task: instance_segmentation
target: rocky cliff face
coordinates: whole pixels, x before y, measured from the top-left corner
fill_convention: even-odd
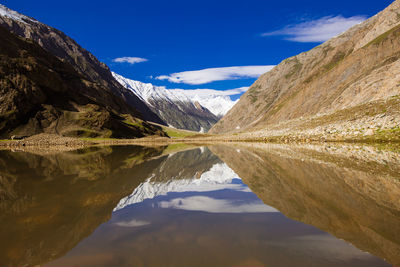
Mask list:
[[[124,99],[130,105],[135,109],[142,119],[163,124],[165,123],[155,114],[134,94],[120,85],[113,77],[109,69],[105,64],[98,61],[96,57],[76,43],[73,39],[69,37],[62,32],[38,21],[13,11],[0,4],[0,25],[17,35],[31,40],[64,62],[68,63],[80,74],[88,81],[98,84],[102,89],[112,93],[117,96]]]
[[[159,129],[139,119],[142,115],[135,109],[126,103],[122,98],[115,95],[102,84],[89,80],[77,71],[68,63],[60,60],[33,42],[16,36],[0,26],[0,137],[9,138],[13,135],[28,136],[44,132],[68,136],[132,138],[155,134],[164,135]]]
[[[398,100],[400,93],[400,45],[399,41],[400,31],[400,1],[398,0],[382,12],[361,24],[354,26],[346,32],[309,51],[288,59],[284,61],[269,72],[261,76],[241,98],[231,111],[211,129],[211,133],[238,133],[258,130],[263,131],[284,129],[288,132],[294,132],[304,129],[311,129],[337,123],[343,128],[343,123],[350,121],[360,122],[360,129],[354,130],[365,134],[368,129],[367,124],[374,125],[373,131],[380,129],[395,129],[400,126],[396,124],[385,124],[393,121],[399,115],[400,105]],[[374,122],[373,116],[389,116],[384,121]],[[373,123],[362,123],[362,119]]]

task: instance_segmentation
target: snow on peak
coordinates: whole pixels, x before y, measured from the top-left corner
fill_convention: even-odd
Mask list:
[[[10,9],[5,6],[1,4],[0,5],[0,17],[4,17],[12,19],[12,20],[24,23],[28,22],[26,21],[36,22],[36,21],[28,17]]]
[[[224,163],[217,163],[211,167],[208,171],[203,173],[199,178],[193,177],[185,179],[170,180],[168,183],[152,182],[153,176],[136,188],[131,195],[120,200],[119,204],[115,207],[114,211],[120,210],[130,205],[144,201],[146,199],[151,199],[162,195],[166,195],[170,192],[204,192],[228,189],[240,191],[244,191],[249,190],[243,184],[237,183],[233,183],[233,179],[240,179],[237,174]]]
[[[179,101],[184,102],[192,102],[194,105],[197,101],[201,106],[206,108],[216,116],[221,117],[227,113],[234,105],[237,101],[231,100],[230,96],[225,93],[225,91],[221,91],[210,89],[196,89],[192,90],[178,89],[167,89],[161,86],[155,86],[150,83],[144,83],[126,78],[113,72],[113,75],[119,83],[120,83],[126,88],[134,92],[137,96],[150,105],[149,99],[164,99],[173,102]],[[245,90],[240,88],[241,89],[237,90],[238,94]]]
[[[177,94],[184,94],[194,102],[198,102],[204,107],[211,111],[215,116],[221,117],[225,115],[238,101],[232,101],[229,95],[223,94],[223,91],[214,90],[210,89],[197,89],[193,90],[175,89],[170,90]]]

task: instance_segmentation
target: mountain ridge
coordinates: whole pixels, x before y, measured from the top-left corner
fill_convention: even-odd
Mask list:
[[[130,105],[137,110],[138,116],[140,113],[140,118],[149,121],[161,124],[166,124],[155,114],[134,94],[120,85],[113,77],[110,70],[107,65],[101,62],[92,54],[83,48],[74,40],[62,32],[52,27],[10,9],[5,6],[0,4],[0,24],[11,32],[21,37],[32,40],[43,48],[63,61],[67,62],[73,66],[75,70],[91,82],[99,83],[103,89],[111,92],[117,96],[122,98]]]
[[[107,70],[95,57],[85,50],[64,34],[32,19],[8,9],[0,5],[0,35],[2,39],[0,47],[0,135],[3,139],[15,136],[24,137],[42,133],[46,133],[77,137],[98,137],[131,138],[143,137],[149,135],[165,135],[161,128],[143,121],[144,117],[135,105],[128,104],[125,98],[115,93],[121,86],[115,81],[102,79],[101,74],[96,68]],[[65,52],[65,57],[70,56],[69,52],[75,49],[80,50],[75,63],[51,52],[52,49],[45,49],[44,41],[60,53]],[[38,39],[31,37],[38,33],[26,25],[34,25],[42,30],[47,29],[52,38],[48,39],[39,36],[44,32],[39,32]],[[72,44],[65,51],[56,45],[63,40],[65,45]],[[84,62],[84,57],[80,53],[84,53],[87,57],[92,58],[92,62]],[[133,94],[128,92],[136,99],[148,109],[146,105]],[[89,69],[87,73],[78,68],[85,66]],[[19,35],[13,32],[27,30]],[[23,37],[30,34],[31,39]],[[112,87],[115,82],[118,87]]]
[[[400,109],[397,102],[390,107],[389,114],[384,113],[385,108],[377,110],[382,103],[399,95],[400,91],[398,72],[400,63],[399,58],[400,48],[395,41],[399,34],[400,16],[400,1],[397,0],[382,12],[362,23],[354,26],[347,31],[318,46],[311,50],[285,60],[269,72],[262,75],[241,98],[238,103],[209,131],[215,134],[225,134],[251,132],[259,136],[295,134],[309,127],[311,135],[324,135],[323,131],[336,130],[345,135],[345,123],[355,119],[361,125],[351,133],[368,134],[363,119],[371,117],[367,113],[374,115],[386,114],[387,121],[396,122],[384,124],[387,130],[398,126],[397,115]],[[372,119],[373,127],[372,131],[376,132],[383,121]],[[363,115],[356,113],[356,109],[368,104],[373,105],[364,111]],[[331,122],[333,126],[326,125],[330,117],[339,117]],[[346,115],[340,117],[337,112],[348,110]],[[309,124],[319,119],[319,123]],[[325,121],[320,119],[325,116]],[[277,132],[271,130],[282,130]]]
[[[191,90],[177,89],[166,89],[165,87],[155,86],[150,83],[145,83],[129,79],[113,72],[112,74],[121,85],[130,90],[149,106],[149,108],[161,118],[170,126],[176,128],[202,132],[208,131],[236,102],[231,100],[229,96],[213,94],[210,92],[216,90],[209,90],[205,89],[209,94],[202,94],[204,89]]]

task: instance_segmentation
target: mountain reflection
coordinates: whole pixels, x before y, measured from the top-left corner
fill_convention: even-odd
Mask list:
[[[73,248],[76,244],[89,235],[102,223],[110,219],[113,208],[118,204],[119,200],[130,193],[132,189],[139,185],[162,160],[158,159],[147,161],[145,160],[161,155],[164,148],[122,147],[105,147],[80,150],[72,152],[46,155],[39,155],[21,152],[0,151],[0,266],[34,266],[39,265],[61,256]]]
[[[288,217],[317,227],[351,243],[357,247],[387,260],[395,266],[400,266],[400,156],[399,152],[385,151],[369,147],[344,145],[330,146],[319,146],[305,145],[291,146],[260,144],[242,144],[234,146],[214,146],[210,149],[229,165],[264,203],[276,208]]]
[[[98,147],[55,154],[38,154],[19,152],[0,151],[0,261],[2,266],[32,266],[46,264],[50,266],[285,266],[387,266],[385,262],[358,249],[367,251],[399,266],[400,244],[400,208],[399,159],[395,152],[377,152],[373,149],[348,147],[288,146],[253,144],[231,144],[196,148],[178,152],[173,147],[146,147],[132,146]]]

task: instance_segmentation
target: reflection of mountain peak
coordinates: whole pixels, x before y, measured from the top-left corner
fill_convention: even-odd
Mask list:
[[[196,172],[195,176],[184,179],[174,179],[164,182],[154,182],[155,175],[153,174],[150,178],[135,189],[131,195],[122,199],[114,210],[115,211],[125,208],[127,206],[144,201],[146,199],[151,199],[157,196],[164,195],[170,192],[198,192],[213,191],[225,189],[240,190],[244,190],[243,185],[234,182],[234,179],[240,179],[235,172],[224,163],[216,163],[207,171],[201,174],[200,172]]]

